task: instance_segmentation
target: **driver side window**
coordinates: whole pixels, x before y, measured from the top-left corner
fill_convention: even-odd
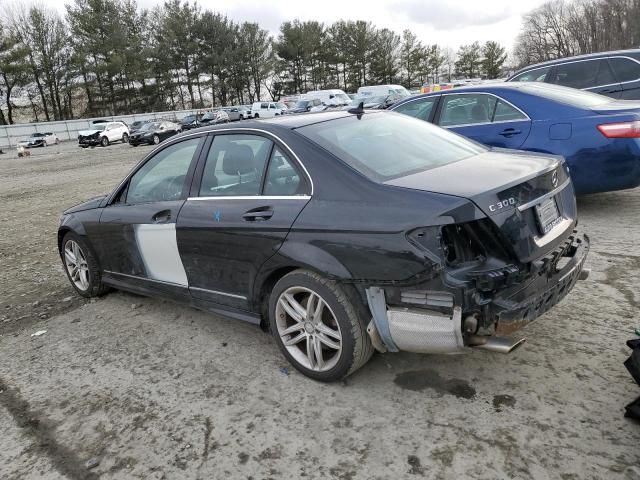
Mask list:
[[[126,203],[135,204],[162,201],[176,200],[181,197],[187,173],[200,139],[194,138],[170,146],[162,150],[148,161],[131,177],[127,194]]]

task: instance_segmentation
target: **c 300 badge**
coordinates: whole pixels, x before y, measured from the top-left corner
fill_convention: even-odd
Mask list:
[[[516,201],[515,198],[511,197],[509,198],[491,205],[489,205],[489,209],[491,212],[495,212],[505,208],[511,207],[516,205]]]

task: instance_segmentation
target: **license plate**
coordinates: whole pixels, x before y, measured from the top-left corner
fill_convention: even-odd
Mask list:
[[[560,216],[555,197],[552,197],[535,206],[535,210],[538,218],[540,228],[542,233],[546,234],[563,220]]]

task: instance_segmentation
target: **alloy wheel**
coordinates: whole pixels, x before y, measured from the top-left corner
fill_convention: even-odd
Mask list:
[[[308,369],[320,372],[330,370],[336,365],[340,358],[342,350],[342,336],[339,325],[332,310],[319,294],[305,287],[294,286],[287,289],[278,298],[275,311],[278,334],[288,352],[299,364]]]
[[[158,135],[154,135],[153,138],[153,143],[157,145],[158,144],[160,143],[160,139]]]
[[[72,281],[77,288],[85,292],[89,287],[89,267],[84,253],[78,243],[74,240],[70,240],[65,243],[64,252],[65,266]]]

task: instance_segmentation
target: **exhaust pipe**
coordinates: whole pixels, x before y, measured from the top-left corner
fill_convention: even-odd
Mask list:
[[[480,349],[483,349],[500,353],[507,354],[520,346],[526,341],[526,337],[515,339],[507,337],[485,336],[471,335],[467,337],[468,341],[468,346]]]

